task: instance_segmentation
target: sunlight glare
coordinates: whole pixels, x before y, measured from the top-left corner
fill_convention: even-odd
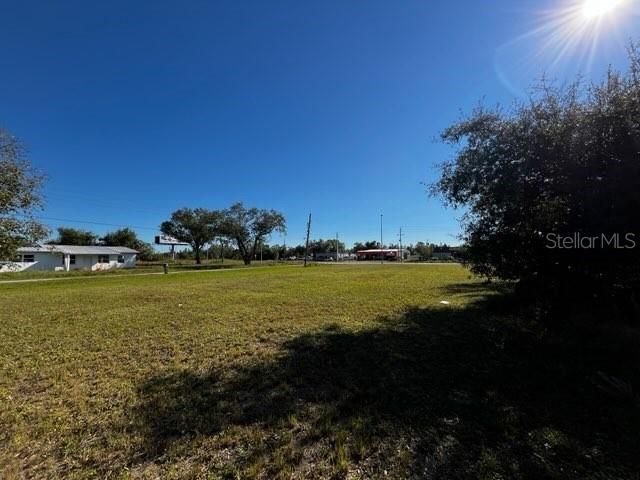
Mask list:
[[[584,16],[589,19],[594,19],[602,16],[610,12],[620,5],[624,0],[585,0],[583,7],[582,12]]]
[[[631,18],[640,15],[640,0],[557,0],[557,4],[552,8],[539,11],[537,22],[533,29],[528,31],[499,47],[495,53],[494,68],[502,83],[511,91],[519,96],[527,96],[526,90],[533,79],[543,75],[547,78],[562,78],[589,73],[598,56],[598,52],[602,52],[604,47],[624,50],[624,31],[629,32]]]

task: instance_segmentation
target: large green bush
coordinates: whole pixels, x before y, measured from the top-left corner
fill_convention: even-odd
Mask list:
[[[441,195],[449,205],[467,208],[464,220],[464,239],[468,245],[468,261],[474,272],[485,276],[519,281],[533,294],[538,293],[562,301],[594,299],[604,305],[614,298],[624,298],[625,314],[638,315],[638,286],[640,282],[640,57],[632,46],[629,57],[630,67],[626,73],[611,71],[600,84],[583,85],[579,82],[565,88],[555,88],[543,82],[527,103],[516,104],[512,110],[478,108],[467,117],[446,129],[442,135],[443,140],[459,147],[454,159],[443,165],[441,178],[433,187],[433,193]]]

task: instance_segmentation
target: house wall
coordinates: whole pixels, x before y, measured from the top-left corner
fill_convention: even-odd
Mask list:
[[[33,253],[35,262],[8,262],[0,266],[0,272],[9,272],[31,270],[29,271],[39,270],[37,271],[55,270],[57,266],[63,268],[62,258],[63,258],[61,254],[54,254],[47,252],[43,252],[41,253]]]
[[[96,271],[106,270],[110,269],[119,268],[134,268],[136,260],[136,254],[123,254],[125,263],[118,263],[117,261],[118,255],[109,255],[109,263],[98,263],[98,255],[86,256],[91,258],[91,270]]]
[[[0,266],[0,272],[21,272],[25,270],[55,270],[56,267],[63,267],[61,254],[54,254],[47,252],[40,253],[34,253],[33,256],[34,262],[7,262],[1,265]]]
[[[76,255],[75,257],[76,261],[75,264],[70,265],[70,270],[92,270],[92,255]]]
[[[30,263],[20,262],[8,262],[0,264],[0,272],[12,272],[28,270],[49,271],[64,270],[63,255],[60,253],[43,252],[45,253],[34,253],[34,262]],[[121,264],[117,262],[118,255],[109,255],[109,263],[104,263],[98,264],[98,255],[76,255],[76,263],[70,266],[70,270],[89,270],[96,271],[117,268],[134,268],[136,261],[136,254],[124,254],[125,262]]]

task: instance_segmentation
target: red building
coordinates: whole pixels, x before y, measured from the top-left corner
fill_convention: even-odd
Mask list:
[[[408,251],[404,249],[401,250],[396,248],[394,249],[371,249],[356,251],[357,261],[374,260],[386,260],[391,261],[400,260],[401,251],[405,259],[406,257],[407,259]]]

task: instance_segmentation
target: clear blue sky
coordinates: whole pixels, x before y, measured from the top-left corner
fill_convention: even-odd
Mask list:
[[[346,242],[379,238],[379,214],[384,213],[385,242],[397,241],[398,228],[404,226],[406,242],[427,241],[455,243],[460,213],[444,209],[438,199],[429,199],[422,184],[436,179],[436,164],[452,156],[451,149],[434,141],[441,130],[480,102],[508,104],[526,91],[528,83],[545,71],[562,82],[580,70],[588,77],[600,78],[608,63],[625,68],[624,42],[638,36],[637,4],[604,18],[598,41],[591,26],[582,31],[564,17],[575,0],[418,1],[230,2],[201,1],[105,2],[24,2],[0,0],[0,124],[28,144],[30,161],[48,174],[45,217],[135,226],[141,237],[149,241],[160,222],[179,206],[221,208],[240,200],[248,205],[282,210],[288,221],[287,244],[302,242],[307,212],[313,212],[313,237],[333,237],[337,231]],[[102,233],[111,227],[47,219],[46,224],[82,227]]]

